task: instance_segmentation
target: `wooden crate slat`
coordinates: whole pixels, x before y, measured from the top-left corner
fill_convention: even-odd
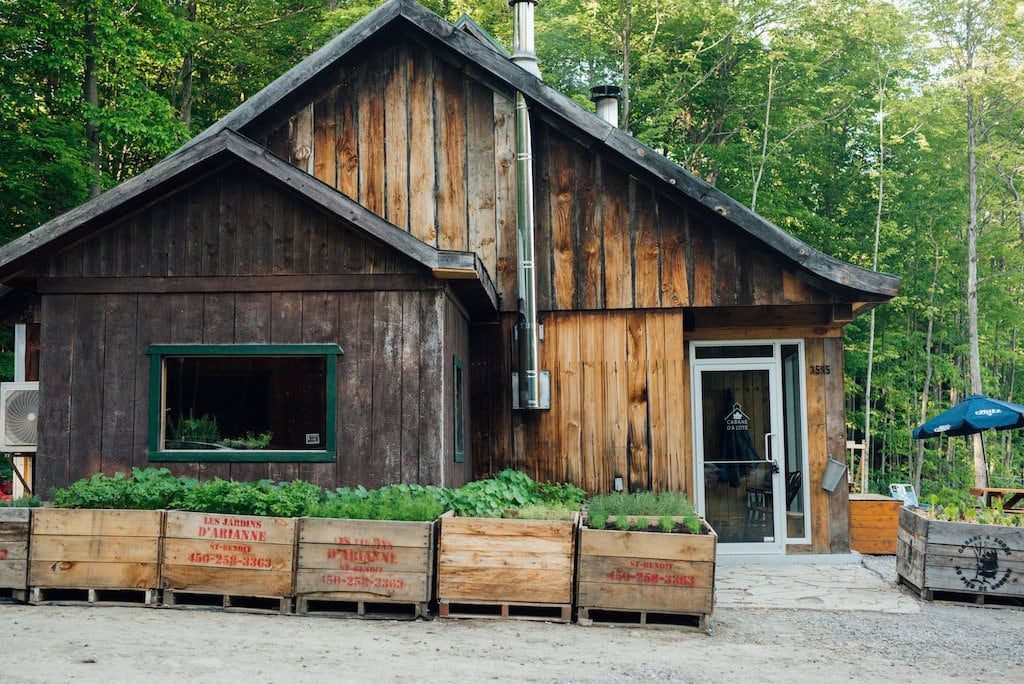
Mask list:
[[[153,588],[158,585],[159,566],[156,562],[148,563],[77,562],[71,561],[33,561],[29,562],[29,583],[32,587],[91,589],[142,589]]]
[[[442,523],[445,536],[455,537],[460,535],[498,537],[527,538],[536,538],[541,539],[560,538],[572,532],[575,523],[564,521],[546,521],[493,518],[468,518],[449,517]]]
[[[292,595],[292,571],[265,571],[164,564],[162,568],[162,576],[163,588],[181,592],[216,593],[236,595],[278,597]]]
[[[432,523],[398,521],[348,520],[337,519],[307,518],[302,520],[299,535],[299,543],[342,545],[379,546],[430,548]]]
[[[155,562],[159,553],[160,537],[74,536],[32,535],[32,558],[36,561],[58,561],[71,560],[79,562],[116,563]]]
[[[578,602],[580,606],[595,607],[611,610],[637,610],[709,614],[712,610],[713,588],[701,588],[684,591],[658,586],[619,586],[602,583],[580,582],[578,590]]]
[[[667,588],[680,587],[713,587],[715,563],[710,561],[663,560],[649,559],[626,559],[619,557],[588,557],[581,559],[579,571],[579,582],[626,584],[652,582]],[[612,580],[613,576],[620,579]]]
[[[296,593],[301,595],[306,594],[316,594],[322,597],[326,597],[357,601],[362,600],[371,601],[381,599],[410,602],[423,602],[429,595],[430,588],[429,584],[430,576],[425,572],[389,572],[383,571],[361,572],[329,571],[310,569],[299,569],[296,574]],[[336,587],[337,591],[327,591],[324,587]]]
[[[430,560],[430,548],[410,548],[406,547],[382,548],[352,545],[313,544],[300,542],[298,550],[298,569],[303,570],[332,570],[347,566],[381,567],[393,572],[425,572]]]
[[[13,523],[29,523],[31,509],[27,507],[4,507],[0,509],[0,529],[4,524]]]
[[[11,522],[9,523],[0,523],[0,544],[10,542],[12,543],[25,541],[29,535],[30,527],[28,522]]]
[[[698,535],[610,530],[594,530],[585,528],[581,531],[580,556],[613,556],[658,559],[679,559],[691,557],[705,557],[714,551],[716,538],[712,535]]]
[[[22,590],[26,588],[27,584],[27,561],[23,559],[19,560],[4,560],[0,561],[0,589],[11,589]]]
[[[168,511],[164,535],[168,539],[192,539],[228,542],[282,544],[294,544],[296,525],[296,520],[292,518],[235,515]]]
[[[229,568],[268,572],[275,571],[290,571],[293,565],[294,550],[291,545],[217,541],[167,538],[164,544],[164,562],[168,564],[215,568]]]
[[[452,535],[442,534],[439,549],[440,553],[445,555],[460,552],[478,552],[504,554],[508,556],[517,555],[524,551],[555,556],[560,555],[570,555],[573,547],[572,539],[563,534],[555,538],[525,537],[512,537],[506,536],[490,537],[483,535]]]
[[[35,510],[32,516],[32,535],[88,536],[137,537],[159,537],[161,533],[162,511],[154,511],[95,509],[66,509],[43,508]]]

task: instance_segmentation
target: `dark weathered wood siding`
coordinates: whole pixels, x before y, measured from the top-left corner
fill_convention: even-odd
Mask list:
[[[147,464],[149,388],[149,345],[157,343],[338,343],[345,352],[338,360],[337,461],[323,464],[177,464],[171,469],[199,477],[306,479],[327,486],[405,482],[441,483],[450,437],[444,430],[444,360],[464,333],[465,320],[448,312],[455,306],[443,287],[414,263],[365,238],[353,228],[313,210],[290,193],[252,174],[226,168],[61,252],[39,267],[42,294],[41,419],[37,485],[43,492],[97,472],[116,472]],[[266,203],[266,209],[252,211],[256,203]]]
[[[397,40],[377,48],[367,60],[340,65],[336,79],[313,97],[297,101],[290,112],[254,126],[249,133],[278,154],[430,244],[443,249],[475,250],[498,285],[505,311],[516,308],[514,121],[513,94],[496,90],[478,80],[472,67],[456,65],[413,41]],[[684,205],[660,193],[641,178],[595,150],[581,144],[552,123],[534,119],[538,282],[539,307],[549,310],[579,310],[827,303],[832,297],[796,278],[794,269],[704,207]]]

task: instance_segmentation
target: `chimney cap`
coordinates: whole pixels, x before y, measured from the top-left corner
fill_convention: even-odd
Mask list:
[[[590,91],[591,93],[591,101],[596,102],[603,99],[609,98],[620,99],[621,95],[621,87],[613,85],[606,84],[592,87]]]

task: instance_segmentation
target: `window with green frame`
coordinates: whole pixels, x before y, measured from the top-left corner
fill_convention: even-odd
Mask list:
[[[463,464],[465,457],[465,378],[462,360],[456,355],[453,359],[453,377],[454,381],[453,396],[453,409],[454,423],[453,427],[454,461]]]
[[[152,345],[149,349],[150,362],[149,461],[160,462],[329,462],[335,460],[336,365],[342,350],[335,344],[197,344],[193,345]]]

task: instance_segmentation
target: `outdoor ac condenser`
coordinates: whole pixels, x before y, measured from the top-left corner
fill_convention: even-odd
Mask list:
[[[0,384],[0,451],[12,453],[22,453],[35,452],[37,443],[39,406],[39,382],[10,382]]]

